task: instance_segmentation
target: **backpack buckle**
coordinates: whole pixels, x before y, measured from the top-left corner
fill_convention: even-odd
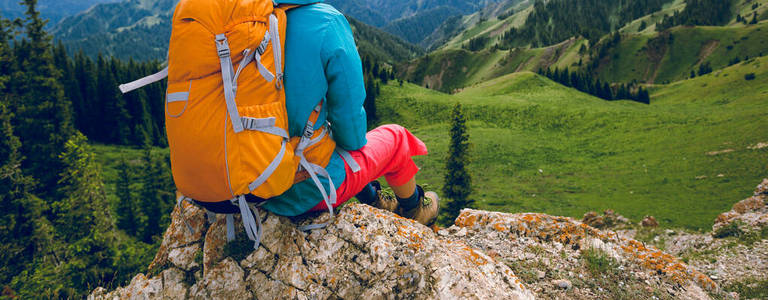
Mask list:
[[[226,58],[231,56],[230,48],[226,37],[224,34],[218,34],[220,35],[216,35],[216,39],[215,42],[219,58]]]

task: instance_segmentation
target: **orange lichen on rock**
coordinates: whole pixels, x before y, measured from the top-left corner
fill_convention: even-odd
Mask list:
[[[696,282],[703,287],[709,289],[716,289],[716,284],[705,275],[689,267],[673,256],[635,240],[623,238],[614,233],[602,231],[567,217],[558,217],[535,213],[510,214],[465,209],[456,221],[456,225],[461,227],[474,228],[485,226],[498,231],[508,231],[511,236],[526,237],[536,239],[542,242],[556,241],[564,245],[577,245],[586,237],[598,239],[605,243],[607,247],[614,247],[625,257],[638,262],[640,266],[649,270],[651,274],[657,274],[664,275],[674,282],[682,284],[688,281]]]
[[[467,246],[464,248],[467,259],[471,262],[477,265],[484,265],[488,263],[486,259],[482,257],[473,249]]]

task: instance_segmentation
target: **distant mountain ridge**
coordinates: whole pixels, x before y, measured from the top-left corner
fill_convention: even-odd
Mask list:
[[[112,55],[124,60],[132,59],[141,61],[155,59],[164,60],[167,55],[167,48],[171,33],[171,20],[174,9],[179,0],[129,0],[124,2],[100,4],[81,14],[64,20],[51,31],[57,39],[63,41],[70,53],[82,50],[85,54],[92,57],[98,54]],[[381,30],[357,21],[350,20],[362,55],[368,55],[380,61],[393,63],[417,57],[423,53],[421,49]]]
[[[49,26],[53,26],[66,17],[72,16],[84,11],[96,4],[105,3],[116,2],[121,0],[39,0],[37,4],[37,8],[40,12],[43,18],[49,19]],[[11,19],[19,17],[23,17],[27,7],[20,4],[20,0],[0,0],[0,16]]]
[[[482,9],[488,5],[499,2],[504,0],[481,0],[477,1],[463,0],[367,0],[328,0],[326,2],[336,7],[342,12],[370,25],[378,27],[398,36],[413,44],[418,44],[425,48],[430,45],[424,43],[425,39],[429,36],[447,20],[452,17],[467,15]]]
[[[491,5],[480,11],[445,23],[437,30],[442,36],[434,35],[433,45],[443,45],[428,55],[398,67],[400,77],[423,86],[445,92],[457,92],[466,87],[516,72],[556,69],[590,74],[602,82],[617,83],[664,84],[698,76],[758,57],[768,55],[768,37],[765,33],[768,28],[768,0],[732,0],[733,13],[723,12],[719,9],[702,4],[702,0],[623,0],[615,3],[597,2],[591,10],[586,4],[578,7],[584,11],[569,13],[575,3],[592,3],[588,1],[553,0],[544,5],[525,0],[514,4],[509,1]],[[718,13],[729,19],[721,26],[694,25],[696,18],[682,19],[688,15],[708,15]],[[599,15],[602,21],[584,21],[586,25],[597,22],[607,26],[602,28],[580,24],[569,25],[583,18],[573,20],[570,16]],[[656,27],[670,20],[692,25]],[[557,9],[546,9],[550,4]],[[652,3],[656,9],[649,8]]]

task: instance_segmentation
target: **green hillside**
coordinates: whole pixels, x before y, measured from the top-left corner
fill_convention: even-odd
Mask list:
[[[470,87],[452,96],[407,83],[401,87],[393,83],[383,87],[377,109],[383,121],[405,124],[427,143],[432,155],[416,159],[422,168],[419,178],[439,190],[442,184],[444,158],[447,152],[449,111],[454,103],[461,102],[469,119],[474,197],[481,209],[515,212],[536,211],[578,217],[590,210],[613,209],[636,221],[647,215],[653,215],[665,226],[698,229],[708,228],[717,214],[728,209],[736,198],[748,196],[756,182],[768,175],[768,148],[749,149],[759,143],[768,141],[768,121],[763,114],[768,108],[768,58],[759,58],[695,79],[654,87],[650,106],[627,101],[607,102],[565,87],[529,72],[511,74]],[[755,72],[755,79],[747,81],[744,75]]]
[[[571,39],[559,44],[543,48],[518,48],[510,50],[504,50],[492,48],[475,51],[448,48],[436,51],[418,59],[409,62],[399,69],[401,72],[400,76],[414,83],[444,92],[454,92],[462,88],[487,81],[508,74],[523,71],[535,71],[540,68],[557,67],[563,68],[577,64],[580,58],[579,48],[587,43],[585,39]]]
[[[707,64],[715,70],[725,67],[734,62],[760,56],[768,55],[768,21],[753,25],[741,25],[722,27],[701,26],[691,27],[676,27],[660,34],[654,33],[625,35],[620,43],[607,51],[596,70],[602,79],[617,82],[627,82],[635,80],[643,82],[671,82],[689,77],[692,71],[697,71],[702,64]]]

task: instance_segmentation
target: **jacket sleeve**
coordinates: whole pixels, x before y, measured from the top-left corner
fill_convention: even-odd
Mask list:
[[[326,97],[328,110],[328,119],[331,123],[334,138],[338,146],[346,150],[358,150],[367,144],[366,136],[367,124],[366,115],[363,105],[366,95],[363,78],[361,62],[349,24],[343,16],[339,14],[332,19],[325,33],[321,53],[328,85],[328,89]]]

